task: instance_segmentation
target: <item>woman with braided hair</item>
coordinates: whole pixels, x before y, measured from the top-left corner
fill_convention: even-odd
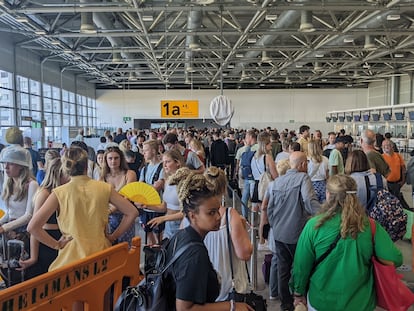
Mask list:
[[[373,254],[373,245],[370,224],[364,208],[359,201],[357,195],[357,185],[353,178],[340,174],[330,177],[327,183],[326,202],[322,207],[321,214],[310,219],[305,226],[300,236],[295,253],[293,272],[295,305],[301,303],[308,304],[308,310],[328,311],[351,310],[370,311],[376,308],[374,281],[371,265],[371,258]],[[402,256],[383,227],[376,222],[375,245],[376,257],[386,264],[394,264],[398,266],[402,264]],[[317,259],[321,258],[332,245],[335,246],[326,257],[315,266]]]
[[[220,199],[214,187],[205,176],[185,168],[180,168],[169,180],[170,184],[177,184],[177,193],[185,215],[191,224],[173,236],[167,247],[167,260],[171,259],[180,248],[191,243],[198,243],[191,246],[177,259],[169,270],[168,283],[172,284],[171,293],[175,293],[171,300],[170,310],[184,311],[190,310],[227,311],[231,310],[244,311],[253,309],[244,303],[237,303],[233,301],[215,302],[220,291],[220,287],[217,275],[210,261],[207,249],[203,243],[205,236],[211,231],[219,230],[221,217],[219,212],[220,206]]]

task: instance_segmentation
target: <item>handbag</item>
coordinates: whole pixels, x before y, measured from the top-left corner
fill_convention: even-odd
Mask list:
[[[229,223],[229,218],[228,213],[230,212],[230,208],[227,208],[226,213],[226,224],[227,238],[229,254],[231,272],[232,282],[232,289],[228,296],[227,300],[233,300],[236,302],[243,302],[247,304],[252,307],[256,311],[267,311],[267,306],[266,299],[263,298],[263,296],[257,294],[252,291],[249,293],[237,293],[234,286],[234,275],[232,257],[231,246],[232,246],[230,238]],[[249,285],[251,282],[249,273],[247,267],[247,262],[246,265],[246,269]]]
[[[375,221],[371,218],[369,218],[372,236],[373,250],[373,255],[371,259],[372,260],[374,276],[375,287],[377,299],[377,305],[385,310],[394,311],[406,311],[414,302],[414,293],[401,281],[402,275],[397,273],[394,265],[385,265],[378,260],[375,253],[375,238],[376,226]]]
[[[266,192],[271,181],[272,182],[273,180],[271,175],[266,169],[266,155],[264,155],[264,171],[260,176],[258,186],[258,200],[261,201],[264,199]],[[257,163],[256,161],[256,165],[258,169]]]

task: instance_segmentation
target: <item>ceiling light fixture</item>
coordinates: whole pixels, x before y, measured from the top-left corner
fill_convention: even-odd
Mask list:
[[[311,32],[315,31],[315,28],[313,27],[312,20],[312,12],[310,11],[302,11],[301,16],[301,25],[300,23],[299,31],[304,32]]]
[[[28,23],[29,21],[27,17],[22,16],[18,16],[14,19],[18,22],[23,23]]]
[[[346,43],[353,43],[354,42],[354,38],[350,37],[345,37],[347,38],[344,38],[343,42]]]
[[[402,53],[395,53],[394,56],[396,58],[403,58],[404,56],[404,54]]]
[[[236,55],[236,58],[243,58],[244,56],[244,54],[240,53],[236,53],[235,57]]]
[[[142,21],[147,22],[152,22],[154,21],[154,17],[151,15],[145,15],[142,17]]]
[[[284,84],[292,84],[292,81],[288,78],[290,77],[286,77],[285,82],[284,80]]]
[[[340,72],[339,75],[341,76],[345,76],[348,74],[345,72]]]
[[[268,14],[265,16],[265,20],[269,21],[273,21],[277,19],[278,16],[274,14]]]
[[[60,41],[56,40],[52,40],[50,43],[53,45],[58,46],[56,45],[60,45]]]
[[[317,58],[323,58],[324,56],[324,54],[322,53],[318,53],[314,56]]]
[[[47,33],[45,31],[41,30],[37,30],[33,32],[37,35],[44,35]]]
[[[132,81],[136,81],[137,80],[136,73],[134,72],[130,72],[129,75],[128,80]]]
[[[189,43],[189,48],[192,50],[200,50],[200,46],[199,43],[195,42],[191,42],[193,43]]]
[[[321,79],[321,82],[327,82],[327,79]]]
[[[78,61],[76,60],[80,60],[83,58],[81,56],[77,55],[76,54],[73,58],[73,60]]]
[[[160,39],[154,38],[150,38],[150,43],[153,44],[157,44],[159,40]]]
[[[234,64],[228,64],[227,68],[230,69],[231,69],[235,68]]]
[[[253,44],[257,42],[257,38],[248,38],[247,41],[249,44]]]
[[[387,20],[390,21],[395,21],[400,19],[400,15],[398,14],[389,14],[391,15],[387,15]]]

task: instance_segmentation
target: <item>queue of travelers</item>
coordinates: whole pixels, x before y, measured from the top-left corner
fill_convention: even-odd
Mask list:
[[[4,175],[2,195],[6,214],[0,221],[0,234],[21,234],[25,243],[25,256],[20,259],[17,271],[24,271],[26,279],[58,268],[120,242],[129,242],[136,234],[134,224],[137,218],[146,234],[145,244],[166,243],[167,258],[171,258],[176,247],[195,241],[202,244],[190,247],[182,257],[173,264],[169,279],[174,296],[171,300],[171,310],[253,310],[249,305],[227,299],[233,287],[240,293],[249,292],[246,261],[250,260],[253,249],[248,233],[251,210],[260,213],[258,251],[270,249],[273,253],[269,290],[270,299],[280,301],[281,310],[293,311],[297,304],[307,305],[309,310],[375,310],[375,293],[370,259],[373,252],[367,214],[369,195],[367,186],[376,187],[379,173],[384,187],[403,201],[401,190],[407,176],[414,175],[414,164],[411,170],[388,137],[378,142],[378,135],[371,130],[363,130],[358,146],[346,132],[329,133],[326,142],[319,130],[312,133],[309,125],[299,127],[299,134],[285,129],[281,132],[267,128],[263,130],[215,130],[178,129],[151,131],[132,130],[125,132],[120,128],[116,133],[106,132],[92,156],[83,136],[60,153],[50,150],[45,154],[45,164],[34,155],[30,140],[24,139],[18,129],[11,128],[9,145],[0,154]],[[126,200],[118,192],[124,185],[138,181],[152,185],[162,197],[162,204],[147,206]],[[397,266],[402,264],[402,255],[385,230],[377,223],[375,252],[379,258]],[[222,200],[232,179],[241,187],[241,214],[234,208],[226,208]],[[314,267],[316,260],[338,236],[336,246],[327,260]],[[266,172],[269,176],[263,197],[258,197]],[[233,259],[234,279],[230,270],[229,257]],[[341,261],[341,271],[334,268]],[[80,301],[75,308],[82,310]],[[39,178],[35,179],[33,165]],[[15,276],[12,285],[18,282]]]

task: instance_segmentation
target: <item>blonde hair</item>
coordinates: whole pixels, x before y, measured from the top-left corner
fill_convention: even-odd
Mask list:
[[[225,194],[227,187],[227,179],[225,174],[223,170],[219,168],[214,166],[211,166],[205,170],[204,175],[209,182],[215,187],[214,192],[215,190],[216,194],[221,196]]]
[[[193,146],[193,148],[196,152],[196,153],[200,155],[204,158],[205,156],[204,147],[202,143],[197,139],[193,138],[188,145]]]
[[[87,168],[88,164],[88,155],[86,151],[79,147],[74,146],[65,150],[61,160],[62,162],[62,169],[65,174],[69,176],[76,176],[83,175]]]
[[[339,174],[329,177],[327,184],[327,191],[329,195],[326,202],[322,205],[321,212],[323,215],[319,220],[315,228],[319,228],[327,221],[339,213],[341,214],[341,218],[340,233],[342,238],[349,236],[355,240],[359,232],[363,232],[367,219],[366,213],[364,208],[359,201],[356,195],[357,187],[356,183],[353,178],[343,174]]]
[[[169,158],[178,164],[180,168],[185,166],[185,163],[183,155],[177,150],[176,149],[172,149],[167,151],[162,154],[163,157],[167,157]],[[164,174],[165,175],[166,175],[165,171]],[[168,183],[168,180],[167,181]]]
[[[322,154],[322,150],[320,144],[320,143],[313,139],[309,141],[308,146],[308,155],[312,162],[320,163],[323,161]]]
[[[31,181],[34,180],[31,169],[27,168],[29,167],[19,165],[21,168],[21,170],[18,178],[16,178],[16,183],[14,178],[8,178],[6,183],[4,184],[2,198],[7,205],[12,195],[15,195],[15,201],[20,201],[24,200],[27,196],[28,192],[28,186]]]
[[[290,168],[290,166],[289,159],[284,159],[279,161],[278,161],[276,165],[276,169],[278,173],[278,176],[281,176],[286,174],[287,170],[291,169]]]
[[[201,205],[203,201],[212,197],[216,196],[215,187],[207,179],[204,175],[196,172],[185,167],[178,169],[176,173],[169,178],[169,183],[172,185],[177,185],[177,193],[183,212],[189,220],[189,212],[198,213],[199,209],[199,205]]]
[[[119,148],[121,151],[125,153],[127,151],[131,149],[132,148],[128,148],[127,145],[129,144],[131,147],[131,143],[126,139],[122,140],[119,144]]]
[[[45,189],[49,192],[50,192],[55,188],[61,185],[62,184],[61,180],[63,176],[62,165],[61,159],[59,158],[55,158],[53,159],[48,161],[45,168],[45,176],[40,186],[41,186],[38,191]]]

